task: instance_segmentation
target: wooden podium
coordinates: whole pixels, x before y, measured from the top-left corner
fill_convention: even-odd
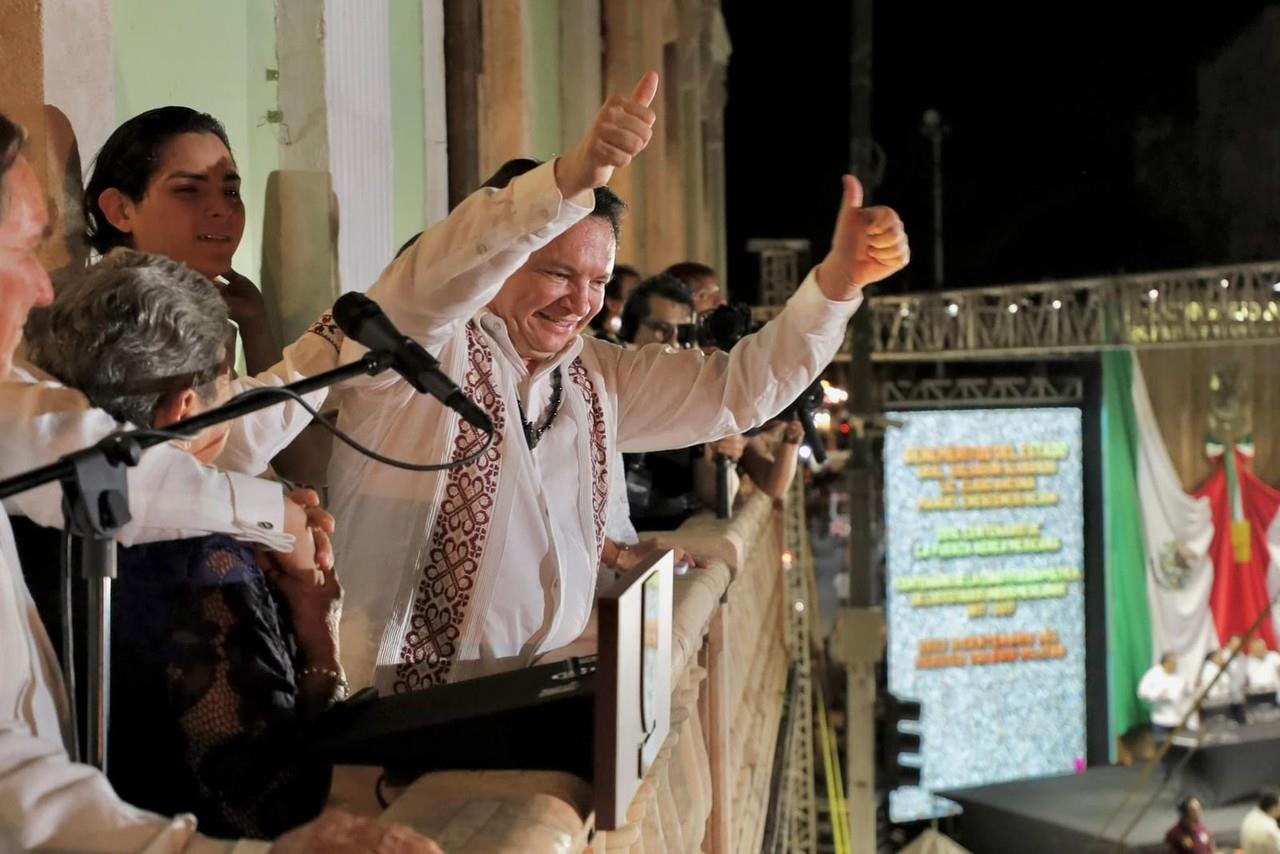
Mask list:
[[[393,780],[406,783],[427,771],[524,769],[565,771],[592,781],[597,828],[608,831],[621,826],[640,783],[667,737],[670,724],[671,692],[673,553],[667,552],[641,565],[600,592],[598,599],[599,648],[597,654],[394,696],[352,700],[329,711],[316,723],[315,749],[336,764],[382,765]]]

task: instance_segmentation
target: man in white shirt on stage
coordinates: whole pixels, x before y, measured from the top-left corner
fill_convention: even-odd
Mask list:
[[[1187,684],[1177,671],[1178,657],[1172,653],[1164,653],[1159,664],[1151,668],[1141,679],[1137,690],[1138,698],[1152,705],[1151,726],[1153,736],[1161,742],[1180,724],[1190,698]]]
[[[1250,696],[1267,695],[1274,699],[1280,686],[1280,654],[1267,648],[1265,640],[1256,636],[1251,643],[1246,661],[1247,691]]]
[[[375,684],[382,692],[403,691],[529,665],[542,654],[572,642],[586,627],[594,600],[596,571],[603,542],[616,451],[642,452],[712,441],[758,426],[793,401],[837,353],[864,287],[903,268],[910,258],[905,229],[892,209],[862,207],[862,188],[848,175],[830,254],[806,278],[777,319],[727,353],[676,352],[659,344],[631,351],[579,334],[599,309],[615,260],[618,200],[605,188],[614,170],[641,153],[652,132],[657,75],[649,72],[632,95],[608,100],[582,142],[570,153],[518,176],[502,189],[483,189],[465,200],[452,217],[477,223],[474,236],[456,226],[452,239],[429,229],[386,270],[370,292],[400,329],[438,357],[442,368],[492,417],[495,442],[476,462],[436,475],[409,474],[372,463],[339,447],[330,466],[331,507],[343,532],[335,547],[345,590],[343,663],[353,686]],[[397,378],[373,378],[343,392],[340,422],[355,438],[384,454],[420,463],[462,458],[480,449],[484,436]],[[478,257],[485,260],[483,272],[439,283]],[[360,349],[348,340],[341,360],[353,358]]]
[[[1224,650],[1216,650],[1206,656],[1197,679],[1194,692],[1197,697],[1204,696],[1200,701],[1201,713],[1208,720],[1216,723],[1224,720],[1233,702],[1232,674],[1231,669],[1226,664],[1228,653]]]

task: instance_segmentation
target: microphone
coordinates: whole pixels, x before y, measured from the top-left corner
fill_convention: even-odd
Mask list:
[[[345,335],[373,351],[389,353],[393,359],[392,368],[419,392],[432,395],[482,432],[491,433],[494,427],[487,414],[467,397],[457,385],[439,368],[438,361],[414,340],[400,333],[378,305],[364,294],[351,291],[338,299],[332,309],[334,320]]]

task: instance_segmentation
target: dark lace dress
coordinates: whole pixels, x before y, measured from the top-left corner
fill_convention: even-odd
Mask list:
[[[252,552],[227,537],[213,536],[122,548],[113,597],[112,639],[113,663],[108,773],[112,783],[127,802],[162,814],[195,813],[202,831],[215,836],[271,838],[316,816],[322,807],[330,784],[330,767],[306,755],[304,729],[312,712],[298,693],[295,675],[297,653],[286,605],[273,594]]]

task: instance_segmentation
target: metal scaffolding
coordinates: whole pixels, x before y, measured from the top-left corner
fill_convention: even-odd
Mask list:
[[[1280,261],[1221,267],[879,297],[871,298],[873,362],[944,361],[1021,358],[1045,358],[1122,347],[1194,346],[1268,341],[1280,338]]]
[[[798,472],[793,480],[784,509],[784,544],[783,573],[786,637],[794,674],[794,689],[786,701],[792,704],[790,748],[786,761],[787,784],[785,790],[785,833],[778,835],[787,840],[786,851],[792,854],[816,854],[818,840],[815,795],[811,629],[816,599],[813,560],[805,518],[805,490],[803,474]]]
[[[977,407],[1019,405],[1077,405],[1084,399],[1084,380],[1078,375],[1049,376],[1015,375],[991,377],[942,377],[903,379],[883,379],[878,383],[881,409],[885,411],[958,407]]]

